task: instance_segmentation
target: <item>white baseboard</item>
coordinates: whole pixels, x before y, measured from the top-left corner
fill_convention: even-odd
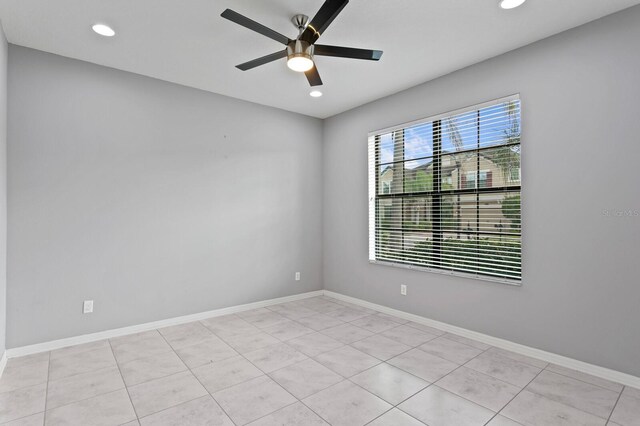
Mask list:
[[[324,289],[324,295],[340,300],[399,317],[438,329],[482,342],[492,346],[507,350],[588,374],[607,380],[640,389],[640,377],[638,377],[603,367],[591,364],[556,354],[509,341],[423,317],[362,300],[330,291]]]
[[[115,329],[51,341],[15,348],[7,349],[3,358],[5,364],[7,358],[13,358],[58,349],[69,346],[97,341],[110,338],[118,337],[169,326],[182,324],[205,319],[268,306],[276,304],[299,300],[322,295],[324,290],[320,290],[300,294],[229,307],[183,316]],[[4,368],[4,363],[0,365]]]
[[[4,351],[1,358],[0,359],[0,378],[1,378],[7,363],[7,351]]]
[[[240,305],[199,313],[89,334],[46,342],[15,348],[7,349],[0,360],[0,378],[8,359],[58,349],[69,346],[132,334],[164,327],[181,324],[287,302],[323,295],[416,322],[438,329],[472,339],[503,349],[542,360],[608,380],[640,389],[640,378],[624,373],[509,341],[420,316],[326,290],[319,290],[306,293]]]

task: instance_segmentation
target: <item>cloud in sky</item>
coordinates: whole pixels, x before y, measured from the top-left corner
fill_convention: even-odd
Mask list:
[[[442,152],[451,152],[488,146],[504,143],[505,136],[510,130],[513,124],[514,116],[507,116],[508,103],[491,106],[480,110],[478,118],[478,111],[472,111],[455,116],[450,119],[443,119],[442,134]],[[433,155],[433,122],[427,122],[405,129],[404,141],[404,159],[409,160],[405,164],[405,168],[414,168],[431,160],[414,161],[418,158],[429,157]],[[394,161],[394,148],[393,133],[388,133],[380,136],[380,149],[381,163],[389,163]],[[515,118],[518,130],[520,117],[518,103]],[[454,129],[457,129],[458,143],[454,143]]]

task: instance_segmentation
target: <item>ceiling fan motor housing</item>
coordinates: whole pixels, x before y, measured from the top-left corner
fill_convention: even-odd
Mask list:
[[[287,46],[287,58],[290,59],[298,57],[306,58],[312,60],[313,60],[314,46],[306,41],[300,40],[292,40]]]

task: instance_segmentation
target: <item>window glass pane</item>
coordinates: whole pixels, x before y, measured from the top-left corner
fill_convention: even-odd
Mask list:
[[[475,194],[456,194],[454,195],[443,195],[440,199],[440,221],[435,220],[437,227],[438,223],[445,234],[455,233],[457,238],[463,234],[477,232],[477,206]]]
[[[480,147],[484,147],[512,143],[520,143],[520,105],[519,101],[512,101],[485,108],[480,110]]]
[[[448,118],[442,119],[442,152],[447,153],[477,148],[477,142],[478,138],[477,129],[477,111],[472,111],[467,113],[462,114]]]
[[[433,124],[431,122],[407,128],[404,134],[404,155],[406,160],[410,160],[419,158],[430,157],[433,155]]]
[[[378,155],[379,159],[378,160],[379,164],[389,163],[393,162],[394,146],[392,133],[387,133],[379,136]]]
[[[480,188],[494,188],[520,185],[520,145],[505,146],[487,149],[480,151],[480,168],[481,172],[480,181]]]
[[[408,197],[404,199],[403,208],[403,228],[407,230],[418,231],[431,231],[432,225],[431,216],[432,218],[432,206],[431,197]]]
[[[382,228],[400,228],[402,224],[402,208],[403,200],[400,198],[386,198],[377,200],[377,227]]]
[[[404,190],[406,193],[432,191],[433,189],[433,168],[432,159],[424,159],[422,160],[415,160],[404,162]]]
[[[443,155],[441,161],[441,168],[440,177],[442,181],[442,190],[446,191],[454,189],[465,189],[467,186],[467,178],[470,171],[475,177],[476,165],[476,161],[479,155],[474,151],[470,152],[465,152],[458,154],[451,154]]]
[[[397,164],[381,165],[379,171],[380,171],[378,179],[378,194],[389,194],[402,192],[402,163]],[[399,176],[396,170],[400,170]]]
[[[478,155],[477,151],[473,151],[456,154],[448,154],[442,156],[441,167],[441,175],[443,182],[451,185],[450,187],[443,185],[441,190],[454,189],[476,189],[476,184]]]
[[[475,238],[471,238],[467,235],[448,233],[443,240],[441,251],[441,267],[447,269],[453,269],[465,272],[476,272],[478,263]]]
[[[378,229],[376,232],[376,250],[377,258],[382,260],[397,261],[402,260],[403,256],[402,249],[402,242],[403,234],[404,233],[386,229]]]
[[[494,236],[480,236],[477,243],[479,252],[478,259],[478,272],[484,274],[498,276],[503,276],[509,278],[519,278],[521,273],[521,241],[519,236],[505,236],[501,238],[497,238]]]
[[[428,231],[418,231],[414,232],[406,232],[404,236],[404,245],[403,256],[405,261],[409,263],[427,267],[434,266],[432,247],[432,234]]]
[[[521,219],[520,192],[501,192],[499,193],[487,193],[479,194],[479,205],[481,228],[479,231],[497,233],[499,237],[502,234],[511,236],[520,233]]]

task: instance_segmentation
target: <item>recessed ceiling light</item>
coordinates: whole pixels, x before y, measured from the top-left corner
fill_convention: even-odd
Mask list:
[[[310,92],[310,96],[313,97],[321,97],[323,95],[321,91],[317,90],[314,90]]]
[[[108,37],[111,37],[115,35],[115,31],[110,27],[104,24],[96,24],[92,26],[93,31],[100,35]]]
[[[512,9],[517,7],[523,4],[526,0],[500,0],[499,4],[501,8],[506,9]]]

